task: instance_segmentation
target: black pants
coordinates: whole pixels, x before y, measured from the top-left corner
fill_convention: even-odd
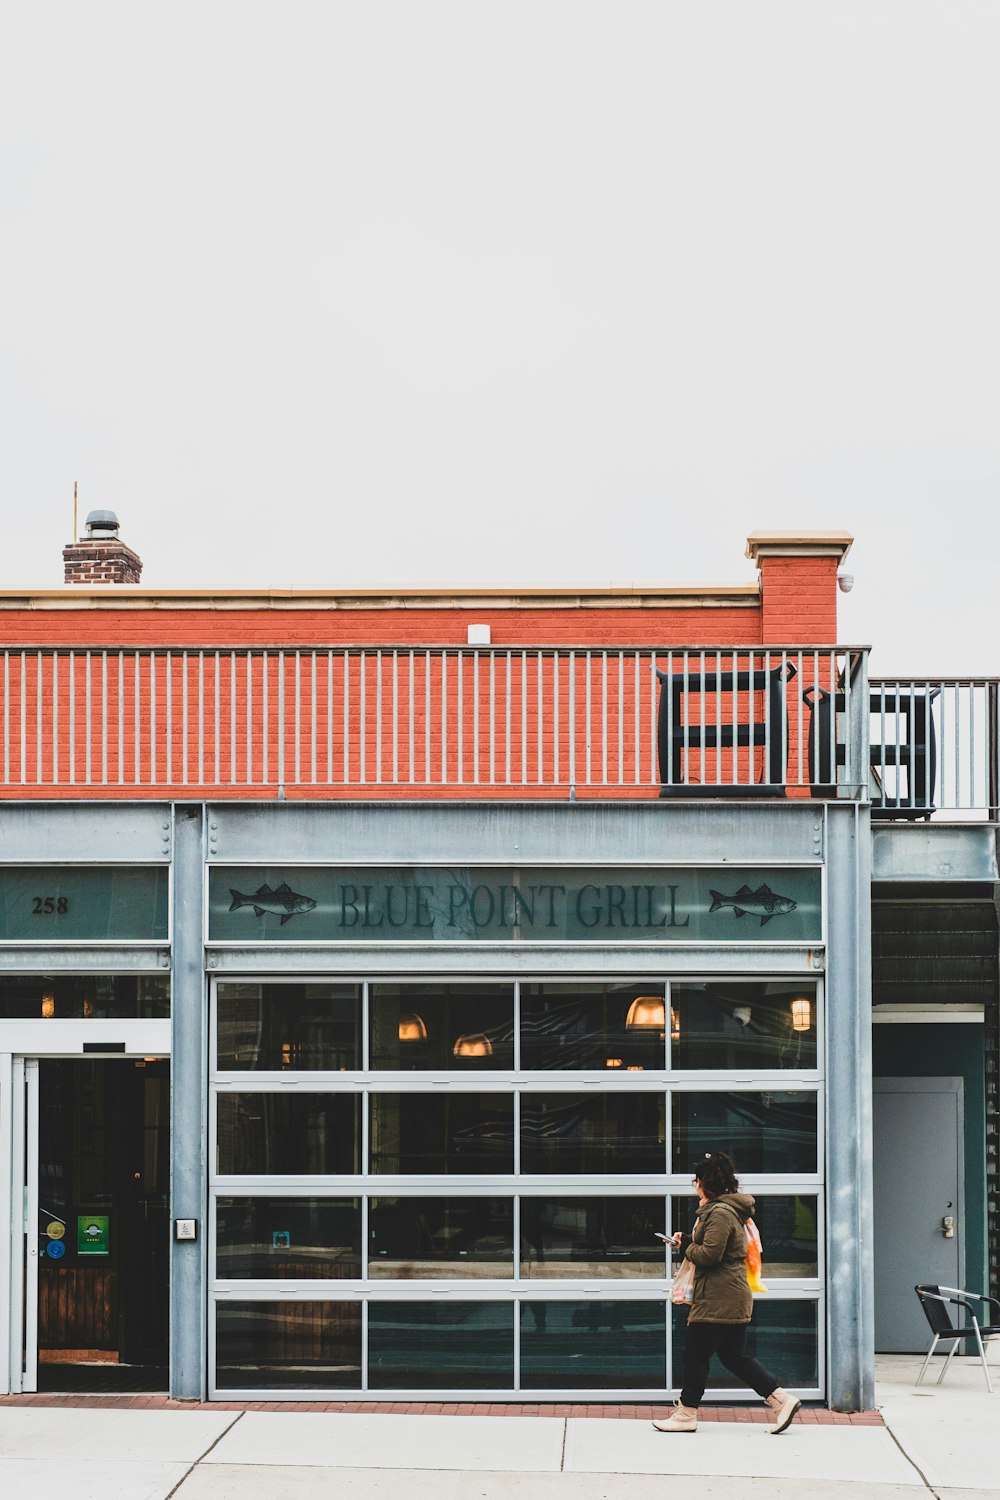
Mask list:
[[[754,1358],[746,1354],[747,1325],[733,1325],[696,1322],[687,1326],[684,1366],[684,1382],[679,1401],[686,1407],[697,1408],[703,1400],[712,1353],[717,1353],[723,1365],[765,1399],[779,1386],[779,1381]]]

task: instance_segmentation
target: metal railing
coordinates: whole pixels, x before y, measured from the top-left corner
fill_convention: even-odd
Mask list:
[[[94,788],[108,795],[221,792],[265,795],[294,787],[302,795],[461,795],[658,793],[662,795],[861,795],[867,783],[866,653],[862,647],[718,647],[684,650],[561,648],[97,649],[7,648],[0,659],[0,794],[78,795]],[[836,712],[822,712],[822,702],[836,700]]]
[[[874,816],[928,818],[937,814],[971,816],[998,821],[1000,804],[1000,678],[879,678],[870,682],[871,797]]]

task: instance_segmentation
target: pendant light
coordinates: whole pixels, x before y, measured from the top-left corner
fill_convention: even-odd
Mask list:
[[[413,1043],[427,1040],[427,1030],[423,1019],[416,1013],[405,1013],[400,1015],[398,1025],[398,1039],[400,1043]]]
[[[494,1051],[492,1043],[488,1037],[483,1034],[463,1034],[457,1038],[453,1048],[453,1055],[457,1057],[492,1057]]]
[[[805,997],[792,999],[790,1007],[792,1028],[796,1031],[801,1032],[808,1031],[812,1025],[812,1003],[810,999]]]
[[[665,1002],[663,996],[639,996],[632,1002],[626,1015],[625,1026],[626,1030],[655,1030],[662,1031],[665,1027]]]

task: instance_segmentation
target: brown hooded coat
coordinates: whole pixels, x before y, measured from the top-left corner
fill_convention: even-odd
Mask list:
[[[688,1321],[733,1325],[750,1323],[752,1314],[752,1297],[747,1280],[745,1263],[746,1249],[745,1222],[753,1213],[754,1201],[750,1195],[736,1193],[719,1195],[699,1210],[699,1217],[684,1257],[695,1265],[693,1297]]]

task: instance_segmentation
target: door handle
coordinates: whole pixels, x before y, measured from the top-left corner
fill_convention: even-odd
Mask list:
[[[953,1238],[955,1234],[955,1218],[949,1215],[942,1218],[941,1227],[943,1237],[948,1238]]]

